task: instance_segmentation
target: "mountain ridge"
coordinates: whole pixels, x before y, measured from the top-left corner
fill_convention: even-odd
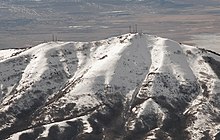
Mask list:
[[[218,124],[220,119],[218,116],[220,107],[218,98],[219,86],[219,77],[220,57],[213,52],[186,45],[167,39],[140,33],[132,34],[127,34],[99,41],[87,42],[51,42],[40,44],[34,47],[25,49],[13,49],[0,51],[0,79],[1,87],[0,93],[1,97],[0,118],[0,139],[16,140],[31,139],[125,139],[206,139],[218,139],[220,126]]]

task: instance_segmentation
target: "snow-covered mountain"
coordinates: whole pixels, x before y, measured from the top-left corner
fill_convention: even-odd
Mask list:
[[[181,44],[171,40],[139,33],[135,34],[128,34],[110,38],[105,40],[90,42],[52,42],[44,43],[34,47],[23,49],[0,50],[0,139],[15,140],[93,140],[113,140],[117,139],[122,140],[148,140],[152,139],[165,140],[172,139],[176,140],[187,139],[193,140],[198,139],[206,140],[211,139],[220,140],[220,134],[220,55],[211,51],[191,46]]]

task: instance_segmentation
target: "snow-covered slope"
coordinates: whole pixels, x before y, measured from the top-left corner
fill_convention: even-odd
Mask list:
[[[127,140],[132,139],[193,139],[220,139],[220,103],[219,96],[220,88],[219,84],[220,70],[220,56],[214,52],[190,46],[184,45],[168,39],[138,33],[136,34],[127,34],[99,41],[89,42],[52,42],[44,43],[34,47],[25,49],[0,50],[0,139],[16,140],[43,139],[53,140],[60,139],[66,140],[75,139],[92,139],[96,140],[103,139],[123,139]]]

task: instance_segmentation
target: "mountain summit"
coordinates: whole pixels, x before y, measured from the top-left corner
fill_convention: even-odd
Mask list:
[[[212,51],[181,44],[168,39],[138,33],[136,34],[127,34],[99,41],[89,42],[50,42],[41,44],[34,47],[23,49],[0,50],[0,139],[15,140],[117,140],[149,140],[153,139],[164,140],[198,139],[206,140],[211,139],[220,140],[220,134],[220,55]]]

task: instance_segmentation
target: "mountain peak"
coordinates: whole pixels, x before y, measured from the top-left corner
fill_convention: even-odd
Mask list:
[[[220,57],[213,52],[186,45],[167,39],[140,33],[132,34],[130,33],[103,40],[90,42],[49,42],[40,44],[32,48],[1,50],[0,54],[0,139],[16,140],[33,139],[63,139],[67,140],[72,139],[136,139],[200,139],[205,138],[218,139],[220,134],[218,122],[219,118],[219,85],[219,77]]]

